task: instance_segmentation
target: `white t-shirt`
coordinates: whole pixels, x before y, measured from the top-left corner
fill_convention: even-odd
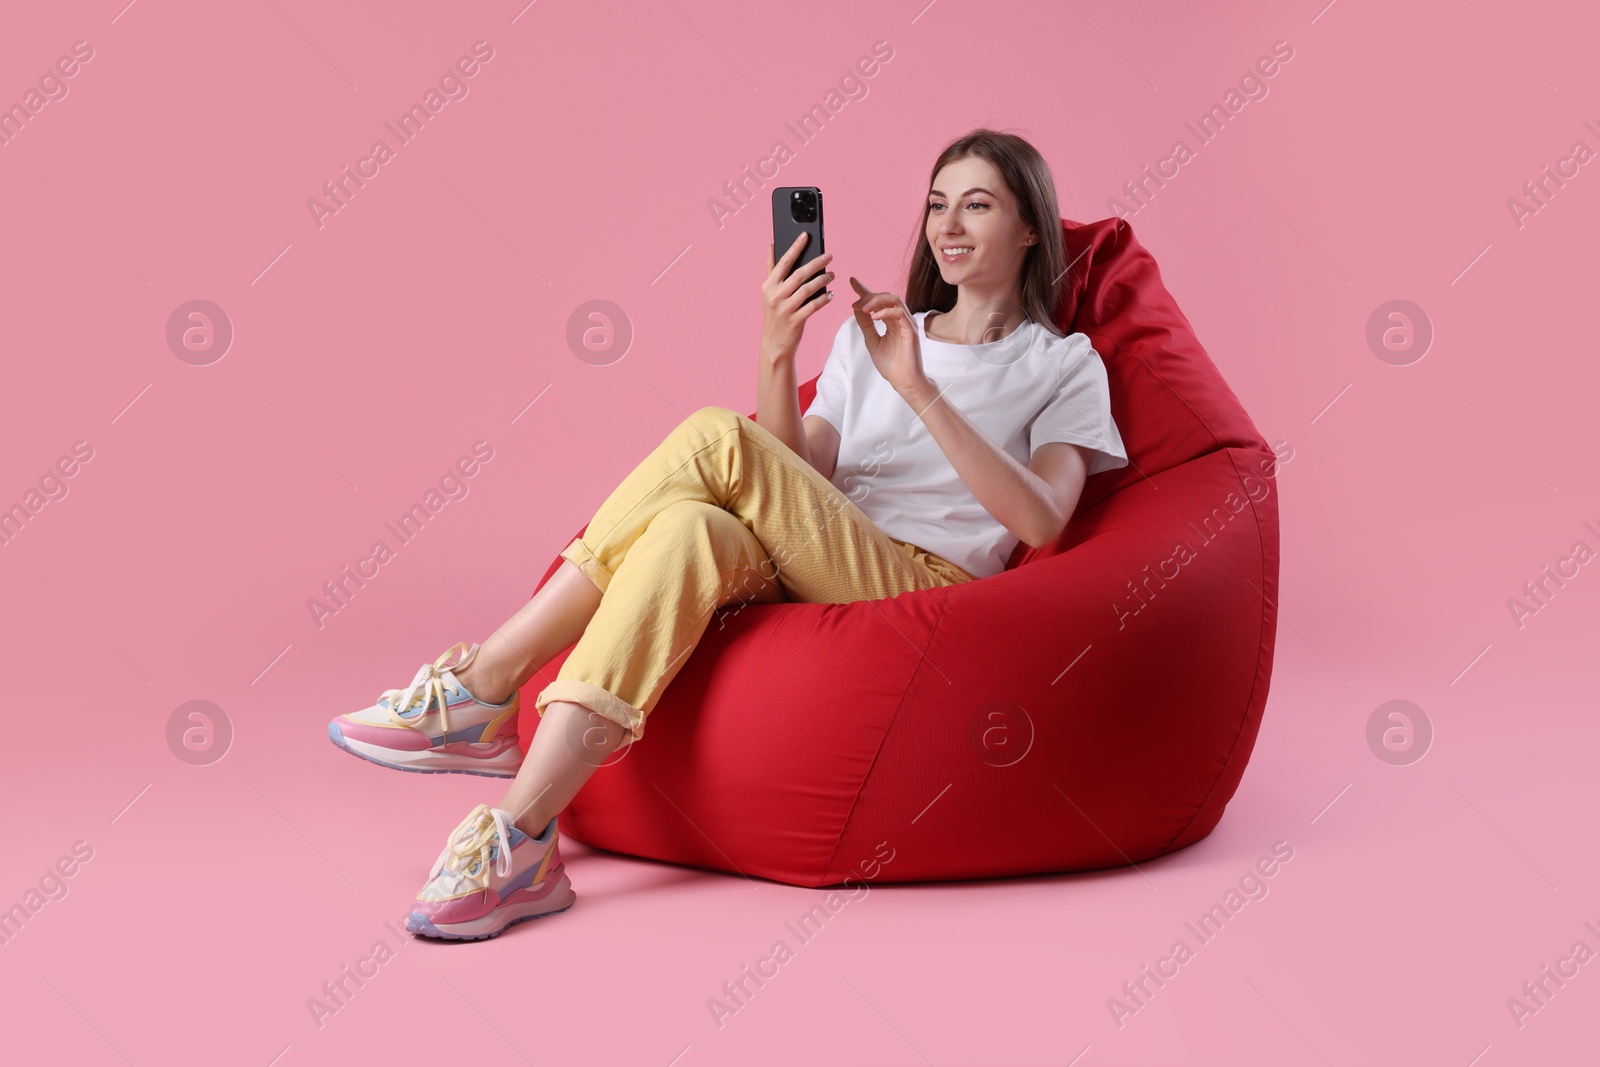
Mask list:
[[[875,369],[860,327],[852,314],[841,325],[817,382],[815,397],[805,414],[823,417],[842,437],[832,482],[887,534],[942,556],[980,579],[1001,572],[1019,539],[992,517],[966,486],[921,418]],[[923,325],[927,312],[914,313],[925,373],[943,391],[942,400],[955,406],[986,435],[1025,466],[1035,448],[1050,442],[1067,442],[1088,448],[1088,474],[1125,466],[1128,457],[1110,411],[1108,380],[1103,362],[1084,333],[1057,336],[1031,320],[998,341],[983,345],[957,344],[928,338]]]

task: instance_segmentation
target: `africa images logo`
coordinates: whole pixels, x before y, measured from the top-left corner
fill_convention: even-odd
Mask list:
[[[385,122],[384,127],[396,142],[392,147],[383,137],[374,141],[367,154],[356,159],[354,172],[349,164],[343,165],[339,177],[323,182],[323,200],[312,196],[305,203],[318,230],[324,229],[326,216],[339,214],[370,179],[377,178],[383,166],[395,159],[399,147],[409,144],[449,102],[464,100],[471,90],[467,80],[476,76],[495,56],[494,48],[486,41],[480,40],[473,44],[471,56],[463,55],[437,79],[437,87],[429,86],[420,102],[415,102],[392,122]]]
[[[381,567],[395,559],[399,548],[411,543],[450,502],[464,500],[470,493],[470,482],[495,455],[493,446],[484,439],[472,445],[471,455],[462,455],[437,481],[437,488],[429,487],[419,502],[414,503],[396,519],[384,522],[384,528],[395,540],[394,546],[384,537],[374,541],[367,554],[358,558],[354,565],[344,564],[336,577],[322,583],[322,596],[307,597],[306,606],[317,630],[324,628],[326,618],[335,615],[348,606],[358,592],[379,575]]]

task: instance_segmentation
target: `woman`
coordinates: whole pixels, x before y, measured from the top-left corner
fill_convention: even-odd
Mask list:
[[[859,297],[837,334],[808,412],[799,411],[795,361],[805,322],[833,296],[806,301],[835,277],[826,253],[790,271],[802,252],[804,233],[776,262],[769,244],[756,420],[722,407],[703,407],[681,423],[610,495],[539,592],[482,645],[457,645],[369,709],[334,719],[329,737],[356,755],[398,769],[515,777],[496,806],[478,805],[452,833],[416,901],[407,929],[430,938],[477,939],[570,906],[575,898],[560,858],[556,817],[608,755],[640,738],[648,715],[718,609],[736,601],[842,603],[975,580],[1000,572],[1018,541],[1037,547],[1053,544],[1073,513],[1087,475],[1128,463],[1110,408],[1105,368],[1084,334],[1061,336],[1053,321],[1066,268],[1053,179],[1039,152],[1017,136],[980,129],[948,145],[935,163],[905,300],[849,279]],[[534,703],[542,719],[524,759],[516,741],[519,688],[574,640],[577,646]]]

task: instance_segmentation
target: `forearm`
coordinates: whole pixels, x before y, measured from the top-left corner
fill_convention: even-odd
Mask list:
[[[811,464],[807,438],[803,430],[798,400],[794,354],[773,357],[763,354],[759,358],[757,409],[757,422],[781,440],[802,459]]]
[[[921,418],[961,479],[986,511],[1029,547],[1041,547],[1055,541],[1067,519],[1060,514],[1048,483],[981,432],[960,410],[940,397],[938,383],[926,379],[924,385],[901,394],[911,410]]]

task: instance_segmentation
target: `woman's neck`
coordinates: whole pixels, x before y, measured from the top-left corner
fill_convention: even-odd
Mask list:
[[[1008,336],[1029,320],[1017,293],[992,296],[969,294],[966,288],[959,288],[956,303],[948,312],[937,312],[930,310],[924,320],[924,330],[929,338],[959,344],[991,344]],[[930,327],[928,318],[934,318],[934,325]]]

